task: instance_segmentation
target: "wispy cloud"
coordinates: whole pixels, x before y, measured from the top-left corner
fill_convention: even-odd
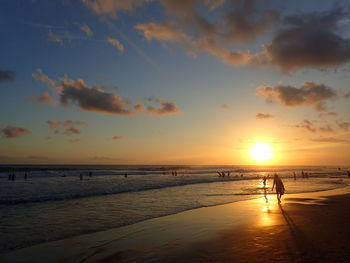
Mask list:
[[[257,119],[262,120],[270,119],[274,117],[275,116],[273,116],[269,114],[257,113],[256,116]]]
[[[112,45],[117,48],[120,52],[120,53],[124,53],[124,47],[121,42],[117,39],[109,37],[109,38],[106,39],[106,42]]]
[[[328,143],[350,143],[350,140],[343,139],[332,137],[320,137],[318,138],[314,138],[309,140],[313,142]]]
[[[93,32],[91,28],[86,24],[85,23],[81,24],[77,23],[77,25],[81,31],[85,33],[88,37],[92,37],[93,36]]]
[[[37,70],[36,68],[36,71],[32,73],[32,77],[42,82],[47,84],[52,87],[54,87],[56,84],[55,80],[54,80],[50,78],[45,74],[44,74],[42,69],[38,68]]]
[[[48,40],[51,42],[57,43],[63,46],[64,45],[63,38],[59,35],[53,33],[52,30],[49,30],[48,33]]]

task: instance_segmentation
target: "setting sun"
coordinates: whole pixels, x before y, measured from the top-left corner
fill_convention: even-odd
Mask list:
[[[271,146],[265,143],[256,143],[251,147],[250,152],[250,154],[253,159],[258,162],[266,162],[270,160],[274,157],[273,151]]]

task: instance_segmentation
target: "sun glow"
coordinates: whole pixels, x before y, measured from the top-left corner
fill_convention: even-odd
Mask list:
[[[271,146],[265,143],[256,143],[251,147],[250,152],[250,154],[253,159],[258,162],[266,162],[271,160],[274,156],[273,151]]]

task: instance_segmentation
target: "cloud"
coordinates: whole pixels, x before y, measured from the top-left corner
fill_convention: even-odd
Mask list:
[[[320,122],[324,124],[320,125],[318,125],[319,121],[317,121],[303,120],[300,124],[296,125],[293,125],[293,127],[300,128],[302,128],[308,131],[315,133],[317,132],[326,133],[339,134],[337,135],[345,134],[350,131],[350,122],[343,121],[339,120],[335,121],[324,121]]]
[[[124,47],[118,39],[112,38],[110,37],[106,39],[106,42],[109,43],[115,47],[121,52],[119,53],[124,53]]]
[[[63,46],[64,45],[63,38],[61,36],[54,34],[50,29],[48,32],[48,40],[51,42],[57,43]]]
[[[113,135],[112,140],[120,140],[124,139],[124,136],[114,136]]]
[[[152,2],[149,0],[82,0],[83,3],[95,13],[99,15],[114,17],[116,17],[118,12],[123,11],[130,11],[134,8],[138,6],[142,6],[143,4],[147,2]]]
[[[312,82],[304,82],[302,87],[298,88],[290,86],[278,86],[274,87],[266,86],[261,86],[257,87],[256,92],[256,96],[264,98],[269,103],[276,102],[288,107],[305,106],[310,106],[314,108],[319,111],[323,111],[326,109],[325,106],[326,101],[336,97],[336,91],[327,86],[323,84],[319,84]]]
[[[162,42],[175,43],[186,49],[188,54],[195,56],[200,52],[206,52],[219,59],[225,63],[234,66],[252,64],[257,64],[257,56],[252,54],[249,50],[232,50],[225,47],[228,45],[254,42],[254,39],[265,32],[279,20],[279,14],[275,10],[271,10],[259,5],[257,1],[231,1],[224,8],[220,9],[219,15],[215,15],[216,19],[208,20],[205,15],[198,11],[201,9],[210,12],[224,4],[224,1],[204,1],[204,2],[193,0],[184,1],[170,0],[160,0],[161,5],[163,5],[170,20],[163,22],[154,22],[135,25],[135,28],[141,31],[147,40],[155,39]],[[185,32],[191,33],[191,35],[186,34]]]
[[[160,23],[150,22],[152,23],[139,24],[134,27],[139,30],[140,30],[147,40],[158,39],[156,40],[167,41],[184,41],[189,40],[189,37],[183,32],[179,29],[175,28],[174,24],[168,23]]]
[[[273,118],[273,116],[269,114],[257,113],[256,116],[256,118],[260,120],[264,120]]]
[[[60,102],[63,107],[68,107],[70,102],[74,103],[74,104],[79,106],[82,110],[90,112],[96,112],[113,114],[120,115],[131,115],[135,114],[139,112],[143,109],[143,105],[140,102],[133,105],[131,103],[128,99],[124,99],[119,96],[113,93],[109,93],[104,91],[101,87],[97,86],[89,87],[82,79],[70,80],[67,78],[62,78],[60,85],[56,86],[56,88],[60,95]]]
[[[181,112],[175,103],[163,99],[157,98],[153,98],[155,99],[149,99],[149,101],[152,101],[161,105],[161,107],[160,108],[156,108],[152,106],[148,106],[147,109],[148,113],[155,115],[162,116],[172,114],[177,114],[181,113]]]
[[[84,23],[85,24],[81,24],[77,23],[77,25],[81,31],[85,33],[88,37],[92,37],[93,36],[93,32],[89,26]]]
[[[231,107],[226,104],[222,104],[220,107],[221,110],[226,110],[231,109],[229,108]]]
[[[47,84],[52,87],[54,87],[56,84],[55,80],[54,80],[50,78],[46,75],[44,74],[42,69],[38,68],[37,70],[36,68],[36,71],[32,73],[32,77],[42,82]]]
[[[25,136],[31,134],[31,132],[29,129],[20,127],[10,126],[6,126],[5,128],[1,129],[0,130],[0,134],[1,134],[6,138],[11,138],[9,139],[16,138],[17,138]]]
[[[0,68],[0,83],[3,82],[8,81],[12,81],[14,80],[16,75],[14,71],[8,70],[1,70]]]
[[[50,96],[48,92],[44,92],[41,96],[37,97],[38,96],[32,96],[27,99],[28,101],[40,104],[46,104],[55,105],[55,100]]]
[[[57,134],[69,135],[80,134],[81,132],[80,128],[76,127],[77,126],[86,126],[90,125],[86,122],[69,120],[61,121],[49,120],[46,122],[53,131],[54,129],[54,133]]]
[[[80,129],[75,127],[72,127],[65,129],[62,134],[66,135],[79,134],[80,134]]]
[[[144,104],[138,102],[134,104],[127,98],[122,98],[118,95],[114,93],[105,92],[101,86],[93,86],[91,87],[85,83],[83,79],[72,80],[67,77],[61,78],[58,84],[43,73],[41,69],[37,69],[37,72],[32,75],[41,81],[46,83],[53,87],[57,94],[60,105],[64,107],[68,107],[73,104],[77,106],[84,111],[91,112],[108,113],[118,115],[131,116],[144,111]],[[162,115],[177,114],[181,112],[175,103],[162,99],[156,98],[148,100],[161,105],[160,109],[149,105],[146,112],[153,115]],[[49,94],[44,95],[38,98],[34,96],[29,99],[32,101],[43,103],[50,100]],[[50,126],[55,124],[50,123]]]
[[[314,138],[309,140],[313,142],[330,143],[350,143],[350,141],[349,140],[341,139],[333,137],[320,137],[318,138]]]
[[[153,21],[136,25],[135,28],[143,33],[144,37],[149,40],[154,39],[168,44],[175,43],[185,49],[187,53],[194,56],[201,52],[206,52],[227,64],[234,66],[244,65],[249,66],[275,66],[286,72],[290,72],[305,68],[327,69],[342,66],[350,61],[350,40],[341,34],[338,25],[343,24],[349,13],[347,8],[338,8],[327,11],[304,13],[282,17],[280,11],[263,1],[249,0],[237,0],[233,1],[217,0],[128,0],[122,1],[114,0],[82,0],[85,5],[92,10],[95,14],[115,18],[119,12],[131,11],[135,8],[151,2],[158,2],[165,10],[164,21],[158,22]],[[261,50],[253,54],[249,49],[243,50],[236,49],[238,45],[254,43],[258,38],[264,34],[273,38],[261,46]],[[275,31],[270,30],[279,26]]]
[[[78,121],[67,120],[63,121],[48,120],[47,123],[50,127],[54,129],[59,127],[62,126],[66,127],[83,126],[88,126],[89,124],[88,122]]]
[[[289,16],[284,19],[284,23],[285,27],[278,31],[271,43],[264,46],[265,64],[274,65],[280,67],[283,71],[288,72],[308,67],[312,68],[323,69],[331,67],[338,67],[350,61],[350,40],[343,37],[337,29],[337,25],[346,14],[342,9],[335,9],[330,11],[299,14],[294,16]]]
[[[296,125],[294,126],[297,128],[301,128],[305,129],[310,132],[314,132],[312,133],[316,132],[317,129],[315,128],[313,123],[311,121],[307,120],[304,120],[300,123],[302,124]]]

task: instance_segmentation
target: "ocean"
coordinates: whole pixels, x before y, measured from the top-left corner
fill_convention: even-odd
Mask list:
[[[301,193],[328,190],[347,186],[350,182],[347,172],[350,167],[312,166],[276,166],[272,167],[242,166],[145,166],[138,165],[130,166],[60,166],[56,165],[36,166],[9,166],[1,165],[0,170],[0,252],[6,251],[73,236],[105,230],[131,224],[152,218],[173,214],[192,209],[223,204],[260,197],[265,193],[261,177],[270,175],[271,177],[267,182],[267,193],[271,193],[272,175],[277,172],[283,180],[287,193]],[[8,180],[8,174],[15,172],[16,180]],[[301,170],[309,174],[308,178],[301,178]],[[219,176],[218,172],[225,172],[225,177]],[[294,171],[297,177],[295,181],[293,175]]]

